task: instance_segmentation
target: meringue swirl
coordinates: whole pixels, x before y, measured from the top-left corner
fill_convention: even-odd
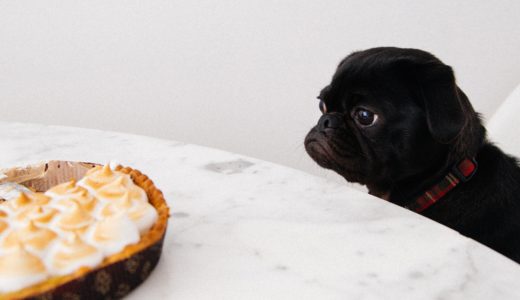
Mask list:
[[[58,235],[54,232],[46,228],[36,226],[31,220],[26,226],[10,232],[4,239],[2,245],[3,249],[8,248],[16,247],[21,244],[25,246],[28,249],[32,250],[37,253],[42,253],[54,240]]]
[[[0,236],[8,227],[8,223],[0,219]]]
[[[108,256],[119,252],[124,249],[127,245],[133,244],[139,241],[140,237],[138,229],[125,213],[121,212],[115,215],[110,216],[100,221],[94,225],[93,229],[87,239],[92,244],[102,250],[104,254]]]
[[[38,205],[29,208],[17,214],[16,219],[17,221],[22,222],[25,220],[31,221],[38,225],[49,224],[58,212],[58,210],[48,206]]]
[[[100,166],[95,167],[88,171],[83,179],[78,182],[78,185],[83,187],[89,190],[96,190],[105,185],[110,183],[125,174],[118,172],[112,170],[108,164],[107,164],[102,167]]]
[[[71,204],[69,208],[62,213],[58,220],[56,224],[60,229],[68,231],[79,230],[83,229],[95,222],[94,218],[86,210],[82,209],[81,205],[75,200],[70,200]]]
[[[40,258],[30,253],[21,245],[17,245],[8,252],[0,257],[0,291],[5,292],[11,292],[42,281],[46,279],[49,275],[44,264]]]
[[[111,203],[109,203],[102,209],[101,214],[103,216],[110,216],[115,214],[119,212],[125,212],[130,219],[137,227],[140,233],[143,234],[149,230],[157,220],[158,216],[157,212],[153,206],[146,201],[142,201],[140,198],[136,199],[132,199],[129,192],[126,192],[121,198]]]
[[[49,256],[48,261],[48,266],[51,274],[56,275],[63,275],[71,273],[77,270],[81,267],[88,267],[93,268],[102,262],[103,258],[102,252],[97,248],[84,242],[76,233],[70,235],[67,239],[60,240]]]

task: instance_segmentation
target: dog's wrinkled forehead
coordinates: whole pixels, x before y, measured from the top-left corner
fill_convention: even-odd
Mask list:
[[[409,89],[409,85],[414,83],[414,71],[420,66],[427,64],[443,64],[436,57],[429,53],[418,49],[406,49],[386,47],[384,48],[375,48],[364,51],[354,52],[341,61],[332,79],[331,83],[320,92],[319,99],[334,98],[346,91],[362,94],[366,90],[373,92],[380,90],[384,90],[397,93],[402,93]]]
[[[334,77],[345,76],[357,77],[367,75],[377,75],[377,72],[385,72],[398,71],[393,68],[398,67],[400,63],[406,62],[408,64],[443,63],[430,53],[416,49],[407,49],[387,47],[383,47],[381,48],[375,48],[363,51],[355,52],[351,54],[341,61]],[[367,70],[373,71],[367,73]]]

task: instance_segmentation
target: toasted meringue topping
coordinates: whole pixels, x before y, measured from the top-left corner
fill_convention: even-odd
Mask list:
[[[113,201],[125,197],[127,193],[131,200],[147,201],[146,193],[140,188],[135,185],[128,176],[123,176],[109,184],[103,187],[98,191],[97,196],[102,199],[109,201]]]
[[[27,247],[36,251],[43,251],[57,236],[53,231],[48,229],[39,227],[34,224],[34,222],[30,221],[27,226],[21,228],[17,230],[13,231],[8,234],[4,240],[3,245],[4,248],[16,247],[20,244],[27,246]]]
[[[50,254],[49,267],[51,274],[60,275],[64,275],[75,271],[82,267],[90,267],[92,268],[98,265],[103,259],[103,254],[97,248],[87,244],[76,234],[72,234],[68,238],[60,241],[54,249],[54,251]]]
[[[43,193],[32,193],[32,192],[26,195],[31,198],[33,204],[38,205],[45,205],[49,203],[51,199],[51,198],[47,196]]]
[[[37,224],[48,224],[54,217],[58,211],[51,207],[39,205],[27,209],[18,214],[16,218],[18,222],[19,221],[27,220],[35,222]]]
[[[0,234],[2,234],[8,227],[8,223],[4,221],[0,220]]]
[[[9,292],[17,290],[36,283],[45,280],[48,276],[45,266],[41,260],[36,256],[27,252],[23,246],[18,245],[7,252],[0,256],[0,292]]]
[[[98,190],[97,196],[103,198],[109,199],[109,200],[113,199],[117,199],[123,196],[128,190],[126,187],[127,185],[127,181],[126,177],[123,176],[104,186]]]
[[[149,230],[157,220],[158,216],[157,212],[154,207],[147,202],[135,200],[132,201],[128,192],[127,191],[123,197],[111,203],[108,203],[101,211],[101,216],[111,216],[120,212],[123,210],[137,227],[140,233],[143,234]]]
[[[140,202],[133,210],[127,211],[130,218],[136,225],[141,235],[145,234],[157,221],[158,217],[158,214],[155,208],[147,202]]]
[[[63,212],[58,221],[57,224],[60,229],[67,230],[78,230],[88,226],[94,222],[94,218],[87,212],[83,210],[78,202],[74,200],[70,200],[72,203],[70,207],[67,211]]]
[[[10,200],[15,199],[19,196],[21,192],[30,193],[31,191],[26,187],[22,185],[15,183],[8,182],[0,184],[0,199]]]
[[[118,172],[113,172],[108,164],[102,167],[98,166],[88,171],[84,178],[78,182],[78,185],[83,186],[88,189],[92,189],[96,190],[122,176],[122,174]]]
[[[58,200],[57,201],[57,205],[64,208],[69,208],[75,205],[75,204],[79,204],[80,208],[85,211],[92,212],[95,208],[98,202],[96,198],[91,195],[85,190],[85,193],[82,193],[82,195],[77,195],[77,197],[75,198],[65,198]]]
[[[55,198],[58,205],[67,207],[74,203],[69,200],[76,200],[80,204],[81,208],[88,211],[92,211],[96,204],[96,200],[84,187],[78,186],[74,180],[58,185],[48,190],[45,194],[54,198]]]
[[[121,213],[105,218],[94,225],[94,228],[90,236],[89,242],[98,247],[103,251],[105,255],[111,255],[121,251],[128,245],[133,244],[138,242],[140,238],[138,229],[125,213]]]
[[[46,194],[51,195],[61,196],[75,194],[79,193],[84,190],[84,189],[78,186],[76,186],[76,182],[75,180],[71,180],[71,181],[60,184],[53,187],[48,190],[47,190]]]
[[[13,200],[7,201],[7,206],[10,210],[14,211],[23,209],[27,208],[31,205],[33,204],[33,200],[24,192],[21,192],[18,197]]]
[[[145,234],[155,223],[158,217],[157,211],[148,201],[145,191],[135,184],[130,176],[121,172],[112,170],[109,166],[92,168],[79,182],[71,181],[56,186],[43,193],[37,193],[27,189],[16,187],[8,187],[16,190],[7,201],[0,202],[0,294],[20,289],[41,281],[52,275],[64,275],[72,273],[83,267],[95,268],[108,256],[120,252],[127,246],[139,242],[141,234]]]

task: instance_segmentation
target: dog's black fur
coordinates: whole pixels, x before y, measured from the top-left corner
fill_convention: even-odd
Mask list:
[[[370,193],[404,207],[441,180],[455,164],[465,158],[475,158],[478,163],[478,170],[471,180],[456,187],[422,214],[486,245],[520,263],[520,168],[516,159],[506,154],[487,140],[485,128],[466,96],[456,84],[452,69],[431,54],[422,50],[385,47],[355,52],[345,58],[339,65],[330,84],[321,91],[319,98],[322,102],[324,113],[315,127],[311,129],[305,140],[305,146],[308,153],[320,166],[334,170],[349,181],[366,185]],[[366,126],[374,118],[375,124]]]

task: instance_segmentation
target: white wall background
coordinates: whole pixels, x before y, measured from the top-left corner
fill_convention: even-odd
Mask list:
[[[149,135],[216,147],[284,164],[336,179],[333,175],[317,169],[304,152],[302,141],[307,130],[316,123],[319,113],[315,96],[328,81],[341,58],[354,50],[386,45],[421,48],[430,51],[455,68],[459,83],[479,110],[488,118],[520,80],[520,1],[395,0],[391,1],[356,0],[344,1],[109,1],[4,1],[0,1],[0,119],[86,127]]]

